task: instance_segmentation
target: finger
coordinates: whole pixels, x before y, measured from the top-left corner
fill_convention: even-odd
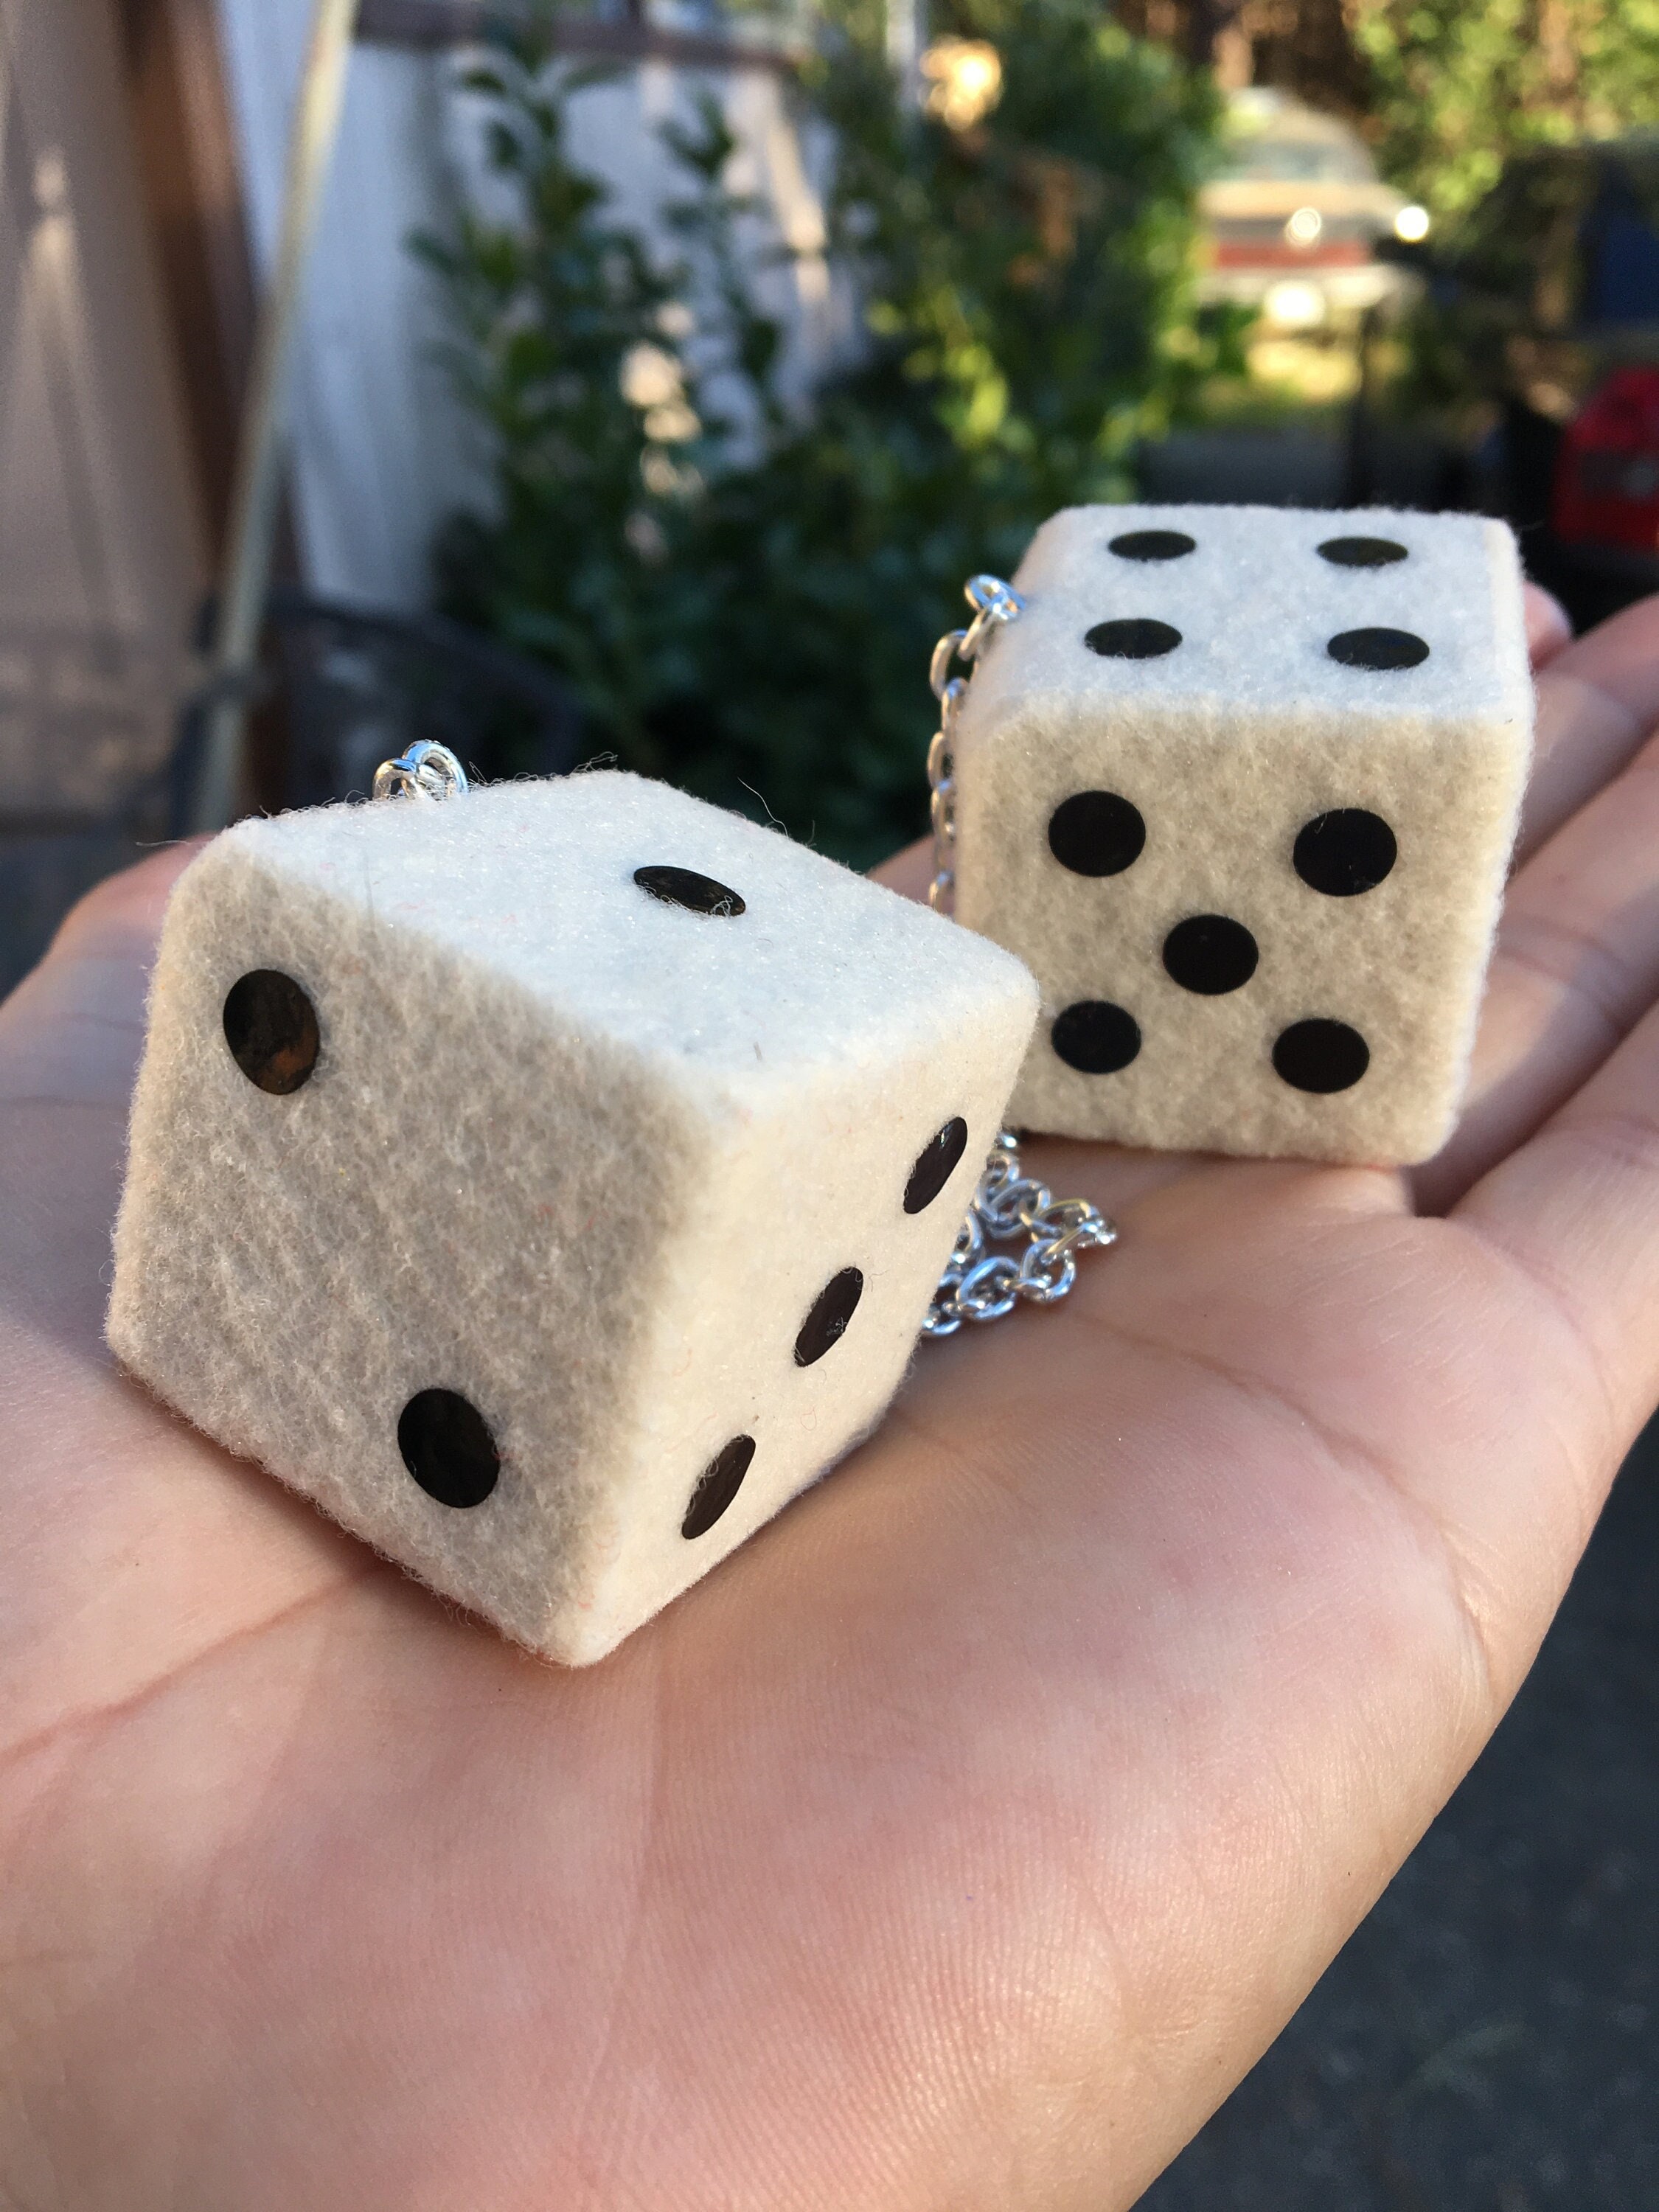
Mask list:
[[[934,871],[932,842],[925,837],[896,853],[871,872],[876,880],[914,901],[926,904]]]
[[[1538,678],[1538,713],[1533,772],[1523,807],[1517,854],[1522,858],[1535,848],[1629,761],[1659,721],[1659,596],[1638,603],[1552,655]]]
[[[143,1044],[145,991],[165,906],[173,884],[206,840],[196,839],[170,847],[98,885],[70,910],[44,959],[0,1006],[0,1103],[27,1101],[125,1105]]]
[[[1540,1348],[1565,1344],[1580,1365],[1585,1397],[1602,1408],[1601,1457],[1620,1455],[1659,1399],[1659,1009],[1650,1009],[1598,1072],[1523,1145],[1475,1183],[1450,1218],[1508,1255],[1536,1288],[1540,1314],[1554,1310],[1555,1342],[1534,1330]]]
[[[237,1463],[117,1373],[101,1342],[112,1216],[119,1188],[131,1071],[143,1042],[144,991],[167,892],[197,848],[173,848],[96,888],[69,915],[45,960],[0,1009],[0,1518],[8,1532],[0,1607],[0,1673],[6,1685],[0,1744],[8,1748],[80,1711],[133,1696],[216,1644],[374,1565],[300,1502]]]
[[[1483,1005],[1465,1109],[1449,1145],[1411,1178],[1419,1209],[1438,1212],[1530,1134],[1584,1083],[1659,995],[1659,738],[1654,738],[1626,771],[1578,812],[1523,866],[1510,887]]]
[[[1523,616],[1530,663],[1534,672],[1541,670],[1573,639],[1571,622],[1559,601],[1540,586],[1529,581],[1523,585]]]

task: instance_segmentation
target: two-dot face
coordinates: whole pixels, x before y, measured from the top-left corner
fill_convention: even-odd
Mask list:
[[[322,1027],[312,997],[295,977],[279,969],[260,969],[244,973],[229,988],[221,1010],[224,1041],[238,1069],[253,1087],[274,1098],[289,1098],[307,1086],[324,1058]],[[479,1507],[495,1493],[503,1464],[495,1437],[483,1413],[461,1392],[435,1382],[416,1392],[404,1405],[396,1423],[396,1441],[404,1465],[418,1487],[439,1504],[459,1511]],[[835,1352],[854,1324],[865,1288],[865,1272],[856,1265],[843,1265],[831,1273],[798,1324],[790,1355],[795,1369],[811,1368]],[[672,864],[648,864],[633,871],[632,884],[655,901],[710,921],[735,922],[748,911],[741,892],[700,872]],[[726,1443],[695,1480],[681,1525],[681,1535],[692,1541],[710,1531],[734,1502],[760,1447],[755,1436],[740,1432]],[[966,1121],[957,1115],[935,1130],[892,1192],[896,1216],[921,1214],[939,1199],[965,1155],[969,1134]]]
[[[1359,897],[1387,879],[1398,858],[1398,842],[1390,824],[1370,808],[1353,806],[1322,810],[1302,824],[1288,854],[1239,855],[1243,869],[1289,866],[1308,890],[1331,899]],[[1073,793],[1053,809],[1047,827],[1048,850],[1060,868],[1097,880],[1133,869],[1147,848],[1148,826],[1141,810],[1121,793],[1093,788]],[[1199,998],[1221,998],[1246,988],[1258,972],[1262,951],[1250,928],[1228,915],[1199,911],[1174,919],[1161,943],[1162,967],[1172,983]],[[1330,1016],[1293,1022],[1280,1032],[1271,1048],[1271,1066],[1282,1082],[1305,1093],[1325,1096],[1352,1088],[1370,1066],[1370,1048],[1356,1027]],[[1097,1077],[1118,1073],[1137,1060],[1144,1044],[1142,1023],[1130,1008],[1103,999],[1077,1000],[1061,1009],[1051,1024],[1050,1040],[1056,1056],[1077,1072]],[[1429,658],[1430,647],[1417,635],[1382,624],[1334,632],[1326,641],[1327,656],[1340,665],[1373,671],[1413,668]],[[1118,616],[1086,628],[1082,642],[1104,659],[1148,660],[1176,653],[1186,641],[1174,623],[1149,616]],[[1122,562],[1164,567],[1196,553],[1198,540],[1186,532],[1159,527],[1120,533],[1107,550]],[[1319,557],[1339,570],[1385,569],[1408,559],[1407,550],[1395,540],[1369,535],[1328,538],[1316,548]],[[1174,831],[1178,803],[1172,795],[1168,831]]]

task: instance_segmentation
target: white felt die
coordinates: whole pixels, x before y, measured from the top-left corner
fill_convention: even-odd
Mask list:
[[[872,1427],[902,1377],[1031,1032],[1036,988],[1009,955],[769,831],[631,775],[599,774],[246,822],[216,840],[180,878],[163,930],[117,1237],[108,1340],[124,1364],[208,1433],[265,1466],[382,1551],[526,1644],[569,1662],[595,1660],[728,1552]]]
[[[1044,1007],[1010,1112],[1021,1127],[1152,1146],[1391,1164],[1426,1158],[1448,1135],[1460,1101],[1530,750],[1533,707],[1515,542],[1503,526],[1475,517],[1191,507],[1073,508],[1042,526],[1013,580],[1029,604],[1017,620],[991,631],[954,723],[957,918],[1018,953],[1039,979]]]

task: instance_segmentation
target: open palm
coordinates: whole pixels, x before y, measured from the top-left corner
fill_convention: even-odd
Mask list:
[[[544,1668],[442,1606],[143,1396],[100,1349],[107,1248],[147,963],[174,854],[95,893],[0,1020],[0,2203],[32,2212],[1016,2212],[1127,2206],[1267,2043],[1384,1884],[1490,1733],[1530,1662],[1626,1444],[1659,1390],[1659,601],[1565,648],[1540,606],[1540,754],[1464,1125],[1444,1158],[1416,1176],[1031,1146],[1037,1171],[1116,1213],[1125,1234],[1065,1304],[927,1348],[875,1440],[610,1660],[581,1674]]]

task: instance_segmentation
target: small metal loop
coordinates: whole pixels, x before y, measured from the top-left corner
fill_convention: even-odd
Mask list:
[[[1024,611],[1026,601],[1008,584],[992,575],[985,574],[972,578],[964,588],[965,595],[976,611],[959,648],[963,659],[977,659],[992,629],[1016,619]]]
[[[1009,584],[990,573],[979,573],[969,578],[964,586],[964,596],[978,616],[995,623],[1015,620],[1028,605],[1024,598]]]
[[[1024,1231],[1031,1232],[1033,1218],[1039,1216],[1054,1202],[1048,1187],[1018,1174],[1012,1177],[1003,1176],[998,1188],[988,1191],[980,1207],[991,1236],[1007,1238]]]
[[[958,1276],[981,1257],[985,1249],[985,1231],[977,1212],[970,1212],[958,1230],[947,1267],[947,1272],[954,1267]]]
[[[981,1260],[963,1277],[956,1292],[954,1304],[963,1317],[980,1323],[1002,1317],[1012,1310],[1019,1295],[1020,1264],[1006,1255],[994,1254]]]
[[[1117,1240],[1116,1225],[1103,1218],[1086,1200],[1066,1200],[1054,1203],[1030,1217],[1026,1224],[1034,1237],[1040,1239],[1046,1249],[1057,1253],[1075,1249],[1107,1249]]]
[[[466,793],[471,788],[468,775],[457,756],[442,744],[425,739],[415,741],[400,757],[380,763],[373,779],[372,795],[375,800],[407,795],[441,800]]]
[[[942,636],[934,647],[929,672],[929,684],[935,698],[942,700],[945,692],[951,662],[967,638],[968,631],[956,629]]]
[[[1072,1253],[1049,1243],[1035,1243],[1027,1248],[1019,1267],[1018,1295],[1030,1302],[1041,1304],[1057,1303],[1069,1293],[1076,1277],[1076,1261]]]

